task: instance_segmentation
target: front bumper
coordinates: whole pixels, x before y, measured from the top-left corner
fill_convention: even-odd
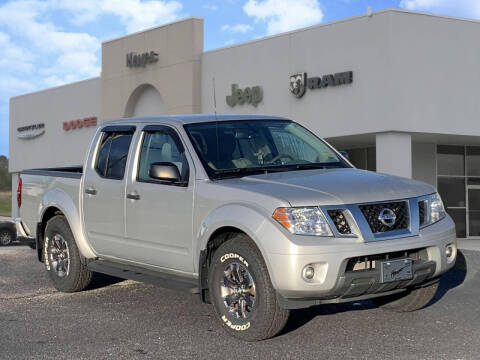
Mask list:
[[[360,242],[347,244],[339,242],[338,247],[331,243],[337,239],[331,239],[328,246],[320,245],[313,247],[309,247],[309,253],[302,252],[292,245],[292,254],[268,254],[272,279],[281,303],[288,308],[305,307],[320,303],[349,301],[358,299],[378,296],[401,291],[408,287],[419,286],[438,277],[454,266],[456,253],[456,239],[453,221],[448,217],[435,224],[421,230],[417,236],[371,242]],[[413,264],[413,279],[388,283],[381,283],[380,268],[373,268],[353,271],[351,267],[352,259],[367,258],[374,258],[381,259],[381,256],[393,256],[402,257],[409,254],[421,254]],[[303,270],[308,264],[315,268],[315,277],[311,280],[305,280],[302,275]],[[447,244],[454,248],[454,255],[447,260],[445,252]],[[323,239],[315,239],[319,244]]]

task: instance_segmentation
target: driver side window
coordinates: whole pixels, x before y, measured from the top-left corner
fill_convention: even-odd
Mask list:
[[[158,180],[151,178],[149,174],[151,165],[160,162],[173,164],[178,168],[182,181],[188,181],[188,164],[183,149],[179,149],[179,139],[174,138],[175,134],[171,131],[156,130],[145,132],[142,145],[139,162],[138,179],[139,181],[152,182],[158,182]]]

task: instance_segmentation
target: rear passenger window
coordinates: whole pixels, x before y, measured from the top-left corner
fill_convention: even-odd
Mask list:
[[[124,175],[129,149],[133,134],[132,133],[118,132],[106,132],[103,136],[95,168],[99,175],[105,178],[122,180]]]

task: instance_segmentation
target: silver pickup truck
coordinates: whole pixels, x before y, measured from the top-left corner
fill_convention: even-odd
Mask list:
[[[93,271],[198,293],[203,301],[213,303],[216,317],[225,330],[234,336],[250,341],[271,338],[283,328],[292,309],[328,303],[370,299],[379,306],[396,311],[413,311],[427,305],[435,295],[440,276],[454,265],[457,253],[454,224],[445,211],[440,197],[432,186],[416,181],[356,169],[338,151],[297,123],[279,117],[227,115],[193,115],[126,119],[104,122],[94,136],[83,167],[26,170],[22,172],[18,186],[19,217],[16,221],[19,236],[36,242],[38,255],[56,288],[65,292],[81,291],[89,285]]]

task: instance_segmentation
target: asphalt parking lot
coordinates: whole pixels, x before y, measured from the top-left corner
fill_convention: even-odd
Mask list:
[[[90,290],[74,294],[57,293],[50,284],[41,264],[35,261],[34,251],[25,247],[12,246],[0,249],[0,359],[234,359],[238,358],[279,359],[289,358],[302,359],[480,359],[480,252],[464,251],[455,268],[442,279],[441,289],[431,305],[417,312],[404,314],[391,313],[375,308],[369,301],[325,306],[293,312],[285,331],[276,338],[257,343],[246,343],[230,338],[216,324],[211,306],[200,303],[196,296],[131,281],[122,281],[107,277],[98,277]]]

